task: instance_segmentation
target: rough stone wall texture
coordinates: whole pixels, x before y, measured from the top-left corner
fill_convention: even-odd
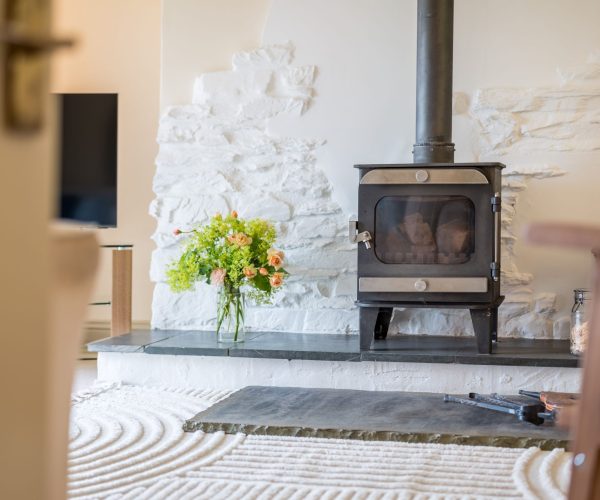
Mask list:
[[[246,322],[250,328],[287,331],[351,333],[357,331],[357,312],[353,305],[355,294],[355,246],[346,242],[346,216],[332,198],[330,183],[316,163],[315,151],[326,143],[323,139],[272,136],[267,131],[268,120],[282,114],[302,115],[311,104],[317,71],[314,66],[293,66],[294,47],[288,43],[234,55],[232,71],[205,74],[195,81],[193,103],[170,108],[161,119],[158,134],[159,150],[154,187],[156,197],[149,210],[158,222],[153,238],[157,245],[152,261],[151,277],[155,284],[152,325],[156,328],[208,329],[215,323],[214,289],[200,284],[194,292],[173,295],[164,282],[165,265],[181,251],[171,232],[176,227],[188,227],[191,222],[204,222],[213,213],[236,209],[243,217],[260,216],[275,220],[280,236],[279,245],[286,253],[291,277],[271,307],[250,308]],[[560,87],[532,89],[482,89],[470,97],[460,93],[455,96],[455,113],[468,115],[474,124],[481,160],[501,160],[507,154],[552,151],[585,151],[600,149],[600,61],[594,60],[583,69],[562,73]],[[507,298],[500,312],[500,336],[560,338],[568,337],[568,318],[556,318],[556,295],[551,293],[534,294],[531,285],[534,276],[517,269],[514,247],[515,237],[514,222],[519,200],[531,182],[565,174],[558,165],[521,163],[508,165],[503,177],[503,292]],[[391,333],[430,333],[454,335],[473,334],[467,311],[395,310]]]
[[[267,47],[234,55],[232,71],[205,74],[195,81],[193,103],[170,108],[160,121],[158,140],[160,146],[154,183],[156,197],[149,210],[159,223],[153,238],[158,246],[152,258],[151,279],[157,283],[154,294],[152,323],[154,328],[187,328],[206,329],[214,325],[215,315],[214,289],[202,284],[192,293],[172,294],[163,280],[166,264],[180,252],[179,246],[171,233],[174,227],[188,227],[193,222],[202,222],[215,213],[236,209],[243,217],[264,217],[275,221],[279,236],[278,244],[285,252],[291,276],[271,307],[249,308],[246,321],[249,328],[258,329],[318,332],[356,332],[358,316],[353,308],[356,269],[355,248],[346,240],[346,218],[332,198],[329,181],[316,164],[314,150],[324,144],[322,139],[271,136],[267,132],[268,120],[283,113],[301,115],[311,103],[316,70],[315,66],[294,66],[292,62],[294,49],[291,44]]]
[[[506,337],[549,338],[569,338],[569,316],[557,317],[556,293],[534,293],[532,287],[533,275],[519,270],[516,261],[515,244],[517,237],[514,225],[520,198],[525,195],[530,183],[567,174],[558,164],[523,163],[522,157],[542,158],[550,152],[577,153],[600,150],[600,54],[591,55],[589,63],[567,71],[559,69],[560,83],[554,87],[540,88],[491,88],[477,90],[472,97],[459,93],[454,97],[454,112],[468,117],[473,123],[480,161],[502,161],[507,158],[507,168],[503,171],[502,256],[502,293],[507,297],[499,312],[499,335]],[[467,311],[445,310],[432,314],[424,310],[414,311],[396,310],[392,324],[395,333],[445,333],[451,335],[472,334],[472,328]],[[515,163],[511,160],[515,157],[521,158]]]

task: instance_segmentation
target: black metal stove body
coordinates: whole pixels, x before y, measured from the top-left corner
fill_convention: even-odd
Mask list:
[[[371,349],[373,340],[385,339],[394,307],[453,307],[470,309],[476,334],[479,353],[489,353],[497,331],[497,308],[501,301],[500,290],[501,170],[504,166],[499,163],[372,165],[356,165],[360,172],[358,221],[350,221],[350,240],[358,242],[358,303],[360,308],[361,349]]]
[[[416,141],[413,148],[414,164],[386,165],[356,165],[360,172],[358,221],[350,221],[350,240],[359,244],[358,255],[358,304],[360,308],[361,349],[371,349],[374,341],[385,338],[394,307],[457,307],[470,309],[479,353],[491,353],[493,340],[497,335],[497,309],[502,300],[500,294],[501,170],[504,166],[499,163],[454,164],[454,147],[452,135],[453,0],[418,0]]]

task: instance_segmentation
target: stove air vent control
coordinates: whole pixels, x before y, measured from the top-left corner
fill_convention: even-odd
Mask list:
[[[414,283],[414,287],[416,291],[420,292],[424,292],[427,288],[428,287],[428,283],[424,280],[423,279],[419,279]]]
[[[429,178],[429,174],[427,170],[419,170],[415,173],[415,177],[417,181],[417,182],[422,183],[426,182]]]

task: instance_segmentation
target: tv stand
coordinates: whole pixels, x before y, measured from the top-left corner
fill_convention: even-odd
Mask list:
[[[131,332],[132,320],[132,253],[133,245],[128,244],[124,245],[101,245],[101,248],[112,249],[112,284],[111,307],[111,336],[117,336]]]

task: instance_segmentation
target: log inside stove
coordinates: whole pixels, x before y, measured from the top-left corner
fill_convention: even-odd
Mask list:
[[[399,264],[460,264],[468,261],[474,250],[474,234],[473,205],[467,200],[449,198],[447,200],[437,198],[435,203],[419,201],[414,199],[406,202],[392,202],[385,204],[378,212],[376,231],[376,250],[379,256],[384,262]]]

